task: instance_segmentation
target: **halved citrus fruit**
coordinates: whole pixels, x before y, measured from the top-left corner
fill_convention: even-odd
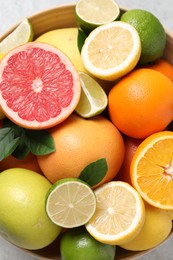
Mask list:
[[[84,44],[82,48],[81,55],[85,68],[93,75],[101,79],[112,81],[119,78],[123,76],[132,70],[136,65],[140,57],[141,51],[141,44],[139,36],[136,30],[130,25],[124,22],[119,21],[115,21],[98,27],[92,31],[86,39]]]
[[[97,27],[103,24],[105,24],[111,22],[115,20],[119,17],[120,13],[120,9],[117,3],[113,0],[78,0],[76,4],[75,10],[77,22],[84,32],[88,33],[90,32]]]
[[[169,131],[163,131],[151,135],[144,140],[138,147],[133,157],[130,171],[132,184],[145,200],[150,204],[156,207],[164,209],[173,209],[173,132]]]
[[[88,184],[81,180],[76,178],[65,178],[58,181],[49,189],[46,200],[46,211],[49,217],[53,222],[59,226],[67,228],[72,228],[76,227],[81,226],[87,223],[94,213],[96,208],[96,200],[95,195],[93,191]]]
[[[50,45],[44,43],[32,42],[19,46],[8,53],[3,59],[0,65],[0,105],[7,116],[9,118],[15,123],[26,128],[33,129],[43,129],[51,127],[63,121],[73,112],[79,101],[81,90],[79,75],[68,57],[58,49]]]
[[[104,184],[100,187],[95,190],[96,200],[96,210],[93,216],[86,225],[86,228],[91,235],[97,240],[103,243],[114,245],[119,245],[131,240],[139,233],[143,226],[145,218],[145,208],[143,200],[139,194],[132,186],[125,182],[117,181],[113,181]]]
[[[99,83],[93,78],[89,75],[83,72],[78,72],[80,77],[81,87],[81,94],[79,102],[75,110],[77,114],[79,114],[81,117],[88,118],[95,116],[102,113],[105,109],[107,106],[107,102],[108,102],[106,93],[105,92]]]
[[[17,27],[16,29],[9,34],[6,38],[1,41],[0,46],[0,53],[2,53],[3,54],[8,52],[14,48],[22,44],[32,41],[33,37],[33,30],[32,26],[30,22],[26,17]]]

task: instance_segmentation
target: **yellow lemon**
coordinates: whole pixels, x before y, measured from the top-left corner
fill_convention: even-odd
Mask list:
[[[85,68],[84,68],[83,64],[78,47],[77,43],[78,33],[78,28],[65,28],[61,29],[56,29],[45,33],[35,40],[37,41],[46,43],[54,45],[56,47],[62,51],[67,55],[74,65],[77,70],[80,71],[86,72]]]
[[[145,205],[146,211],[145,221],[141,230],[137,236],[131,241],[120,246],[122,247],[122,248],[133,251],[140,251],[150,249],[158,245],[166,239],[170,233],[172,228],[172,223],[171,219],[167,213],[167,211],[152,206],[148,204]]]

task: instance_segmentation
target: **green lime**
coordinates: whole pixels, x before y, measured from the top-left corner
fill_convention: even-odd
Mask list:
[[[123,14],[120,19],[122,21],[131,24],[137,31],[140,37],[142,48],[141,56],[139,62],[140,64],[144,64],[155,61],[161,57],[162,57],[165,48],[166,42],[166,34],[164,29],[160,21],[151,13],[145,10],[135,9],[131,9]]]
[[[33,37],[33,31],[32,26],[30,22],[26,17],[17,27],[17,28],[8,35],[5,39],[1,41],[0,46],[0,53],[6,53],[16,47],[22,44],[32,41]]]
[[[83,225],[88,222],[93,215],[96,209],[96,200],[95,195],[93,191],[88,184],[79,179],[75,178],[65,178],[58,181],[49,189],[46,200],[46,210],[48,215],[52,222],[62,227],[68,228],[72,228],[77,227]]]
[[[79,72],[80,79],[81,85],[81,90],[82,88],[80,99],[78,104],[75,110],[79,115],[85,118],[89,118],[102,113],[105,108],[106,108],[108,100],[107,101],[107,96],[105,92],[101,86],[99,85],[97,81],[87,74],[83,72]]]
[[[89,33],[90,32],[94,29],[99,26],[113,21],[118,19],[120,13],[120,9],[119,7],[114,0],[87,0],[78,0],[78,1],[75,8],[77,22],[81,28],[82,29],[83,29],[85,33]]]
[[[68,230],[63,236],[60,242],[60,247],[61,259],[64,260],[112,260],[115,258],[116,248],[115,246],[104,244],[96,240],[89,234],[85,228],[86,227],[78,227],[80,228],[76,228]]]

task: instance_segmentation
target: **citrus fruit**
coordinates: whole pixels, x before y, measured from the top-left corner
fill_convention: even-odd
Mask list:
[[[98,27],[92,31],[86,39],[82,48],[81,55],[85,68],[93,75],[101,79],[111,81],[121,77],[132,70],[136,65],[139,59],[141,52],[141,46],[140,39],[136,30],[130,25],[126,23],[118,21],[116,21]]]
[[[132,184],[145,200],[150,204],[156,207],[164,209],[173,209],[173,181],[172,177],[173,169],[173,132],[169,131],[162,131],[151,135],[144,140],[138,147],[133,157],[130,171]]]
[[[81,88],[78,74],[71,62],[60,50],[48,44],[32,42],[33,43],[28,43],[14,49],[7,54],[3,59],[0,65],[0,104],[5,114],[15,123],[25,128],[34,129],[43,129],[51,127],[65,120],[73,111],[77,105],[80,97]]]
[[[173,84],[166,76],[159,72],[151,69],[144,68],[140,68],[135,70],[127,75],[122,79],[113,87],[109,93],[108,98],[108,106],[109,114],[110,118],[113,123],[120,131],[128,136],[141,139],[145,138],[155,132],[164,130],[167,126],[173,119]]]
[[[137,9],[132,9],[127,11],[121,16],[120,20],[129,24],[133,26],[137,31],[140,37],[142,47],[140,60],[139,61],[140,64],[145,64],[156,60],[163,56],[163,54],[166,44],[166,34],[164,29],[158,18],[151,13],[145,10]]]
[[[100,0],[78,0],[76,4],[75,9],[76,19],[78,24],[82,29],[85,33],[89,33],[94,29],[99,26],[104,24],[109,23],[115,20],[119,17],[120,12],[120,8],[119,7],[114,0],[106,0],[108,1]]]
[[[105,92],[101,86],[99,85],[97,81],[87,74],[83,72],[79,72],[80,79],[82,91],[81,90],[81,94],[79,102],[75,110],[79,115],[85,118],[89,118],[102,113],[105,109],[107,106],[107,96]]]
[[[5,54],[4,53],[0,53],[0,60],[3,58]]]
[[[141,230],[137,236],[131,241],[125,244],[121,245],[120,246],[125,249],[132,251],[140,251],[150,249],[155,247],[162,243],[168,236],[170,234],[172,227],[172,222],[168,215],[166,211],[164,210],[159,209],[148,204],[145,205],[146,211],[146,215],[144,224]]]
[[[30,22],[26,17],[17,27],[17,28],[13,31],[4,39],[0,42],[0,53],[6,53],[13,49],[14,48],[18,46],[26,43],[32,41],[33,37],[33,31],[32,26]]]
[[[39,165],[45,176],[53,183],[60,179],[65,178],[73,177],[78,178],[80,174],[85,167],[101,158],[105,158],[108,166],[108,170],[104,178],[98,185],[113,179],[119,170],[123,161],[124,153],[124,144],[123,139],[120,133],[114,125],[108,120],[102,116],[96,116],[89,119],[85,119],[74,114],[72,114],[69,118],[57,126],[54,127],[49,131],[53,138],[55,143],[56,151],[48,155],[41,156],[37,156]]]
[[[40,36],[36,39],[36,42],[41,42],[50,44],[61,50],[63,53],[67,55],[75,67],[77,71],[79,71],[90,74],[89,73],[85,68],[78,48],[78,29],[77,27],[73,27],[71,28],[65,28],[52,30],[45,33]],[[102,87],[107,91],[109,91],[112,86],[111,82],[106,81],[95,78]]]
[[[27,249],[39,249],[45,247],[54,241],[60,232],[60,228],[51,221],[47,215],[45,209],[45,197],[48,191],[51,186],[50,182],[43,176],[32,171],[20,168],[14,168],[1,172],[0,177],[0,235],[10,242],[20,247]]]
[[[125,154],[123,162],[121,167],[118,173],[115,178],[115,180],[125,181],[126,182],[130,184],[131,184],[130,171],[130,167],[133,156],[137,148],[142,141],[141,139],[137,139],[126,136],[124,136],[125,152]]]
[[[67,230],[63,235],[60,241],[60,250],[61,258],[65,260],[99,260],[113,260],[115,259],[116,247],[114,246],[101,243],[93,238],[87,231],[84,227],[78,227],[80,228],[75,228]]]
[[[78,47],[77,41],[78,37],[78,28],[76,27],[72,28],[65,28],[52,30],[45,33],[40,36],[36,39],[36,42],[41,42],[50,44],[54,46],[59,49],[66,54],[74,65],[77,70],[80,71],[86,72],[85,68],[84,68],[83,64]]]
[[[166,60],[162,58],[162,59],[157,60],[156,62],[151,65],[148,65],[148,68],[156,70],[162,73],[166,76],[173,82],[173,65]]]
[[[35,172],[42,174],[42,172],[38,164],[38,162],[36,156],[31,153],[30,153],[23,159],[18,159],[11,155],[4,159],[5,160],[0,161],[0,172],[11,168],[22,168],[34,171]]]
[[[96,200],[96,210],[93,216],[86,225],[86,228],[91,235],[97,240],[103,243],[115,245],[119,245],[127,242],[133,239],[140,231],[144,223],[145,217],[145,209],[143,201],[139,194],[132,186],[125,182],[117,181],[113,181],[104,184],[100,187],[95,190]]]
[[[59,226],[66,228],[72,228],[76,227],[81,226],[87,223],[94,213],[96,208],[96,199],[93,191],[88,184],[79,179],[75,178],[66,178],[58,181],[50,188],[47,194],[46,203],[46,211],[48,215],[52,222]]]

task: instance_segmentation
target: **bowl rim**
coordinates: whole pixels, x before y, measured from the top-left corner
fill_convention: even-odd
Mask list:
[[[41,10],[36,12],[31,15],[25,16],[31,21],[39,17],[47,14],[57,10],[58,10],[59,13],[62,10],[60,9],[69,8],[75,8],[75,3],[73,4],[63,4],[48,8]],[[139,259],[140,256],[143,256],[149,253],[150,253],[161,246],[167,242],[172,238],[173,238],[173,228],[172,230],[168,237],[159,245],[153,248],[147,250],[139,251],[134,252],[135,254],[135,256],[133,256],[133,259]],[[6,32],[1,35],[0,36],[0,42],[12,32],[23,20],[24,19],[20,19],[18,22],[11,26],[10,27]],[[20,248],[18,249],[24,251],[27,253],[33,256],[38,256],[37,252],[32,250],[27,250],[16,246],[14,247]],[[164,27],[167,37],[171,38],[172,41],[173,39],[173,32],[165,27]],[[126,7],[119,5],[120,8],[123,12],[130,9]],[[132,256],[128,256],[124,258],[118,258],[121,259],[127,259],[132,260]],[[41,254],[41,258],[38,259],[49,259],[51,258],[47,258],[42,255]],[[134,251],[128,251],[132,253]]]
[[[52,7],[44,9],[34,13],[31,15],[25,16],[30,20],[32,20],[38,17],[38,16],[46,14],[57,9],[59,10],[64,8],[71,7],[69,8],[75,7],[75,3],[69,4],[65,3],[67,4],[62,4]],[[0,42],[10,34],[23,20],[23,18],[21,19],[13,25],[9,27],[9,29],[1,35],[0,36]],[[173,32],[165,26],[162,24],[167,35],[169,35],[172,39],[173,37]],[[124,11],[129,9],[129,8],[125,6],[119,5],[120,10]]]

